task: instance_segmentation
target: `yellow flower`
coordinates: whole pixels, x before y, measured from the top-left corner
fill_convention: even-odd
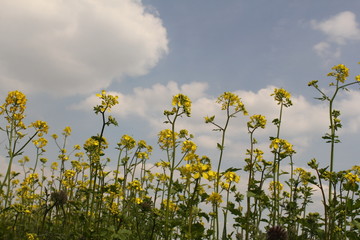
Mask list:
[[[76,173],[74,170],[66,170],[64,173],[65,178],[69,179],[74,177]]]
[[[349,172],[343,176],[347,179],[348,183],[352,184],[350,185],[354,185],[359,182],[360,182],[360,180],[359,175],[355,174],[351,173],[353,172]]]
[[[73,149],[74,147],[74,150],[80,150],[81,148],[81,146],[79,145],[74,145]]]
[[[223,203],[222,197],[219,193],[213,192],[212,193],[206,200],[206,202],[211,202],[213,204],[219,205],[222,201]]]
[[[308,183],[308,181],[311,177],[311,173],[304,170],[305,169],[300,168],[296,168],[294,171],[295,175],[296,174],[298,173],[300,178],[304,185],[307,185]]]
[[[86,151],[90,153],[98,150],[99,148],[99,137],[92,137],[88,139],[87,139],[83,147]],[[108,142],[107,142],[105,137],[102,137],[101,149],[106,149],[108,146]],[[102,153],[102,152],[103,151],[99,152]]]
[[[120,140],[121,141],[117,144],[119,147],[123,147],[129,150],[134,148],[136,146],[136,142],[135,139],[130,136],[125,134],[125,136],[124,134]]]
[[[114,96],[109,94],[107,94],[105,90],[102,90],[101,94],[97,94],[95,95],[101,99],[101,105],[97,105],[94,109],[95,109],[95,113],[101,112],[110,111],[110,109],[114,106],[119,103],[118,100],[118,96]]]
[[[136,204],[140,204],[144,201],[140,198],[135,198],[135,202]]]
[[[58,169],[58,163],[57,162],[53,162],[51,165],[51,169],[56,170]]]
[[[165,168],[170,166],[170,162],[160,161],[162,162],[157,162],[155,165],[155,166],[160,167],[160,166]]]
[[[36,139],[32,141],[37,148],[42,148],[46,146],[48,142],[47,139],[46,139],[42,137],[38,138],[40,139]]]
[[[182,108],[184,113],[188,116],[190,116],[191,112],[191,106],[192,102],[191,101],[186,95],[182,94],[178,94],[174,96],[172,100],[172,104],[173,106],[177,106],[178,108]]]
[[[275,181],[276,182],[272,181],[271,181],[269,185],[269,190],[272,191],[273,191],[275,187],[278,192],[282,190],[283,190],[283,184],[279,183],[281,182]]]
[[[128,184],[127,188],[131,190],[135,190],[139,191],[143,190],[139,181],[138,180],[134,180],[134,181],[128,183]]]
[[[37,240],[40,238],[38,238],[36,233],[26,233],[26,236],[27,240]]]
[[[248,128],[250,128],[255,129],[259,127],[264,128],[265,128],[267,120],[266,120],[265,116],[259,115],[254,115],[250,117],[250,121],[247,124]]]
[[[176,144],[176,140],[178,139],[178,133],[174,132],[173,131],[169,129],[167,129],[160,131],[160,133],[158,135],[158,142],[161,149],[166,149],[172,147]],[[175,139],[175,143],[174,141]]]
[[[62,134],[65,136],[70,136],[71,135],[71,131],[72,131],[70,127],[68,126],[66,127],[65,127]]]
[[[38,133],[39,136],[41,136],[45,133],[46,135],[48,132],[49,127],[45,121],[42,121],[38,120],[30,124],[30,127],[36,128],[35,129]]]
[[[235,94],[230,92],[225,92],[220,96],[219,96],[216,102],[220,104],[221,104],[221,108],[222,110],[226,110],[231,106],[235,107],[235,111],[237,112],[239,111],[243,112],[244,116],[248,114],[243,103],[241,101],[238,95]],[[209,120],[211,120],[210,118]]]
[[[274,91],[274,93],[269,96],[274,96],[274,100],[278,102],[277,103],[278,105],[282,104],[286,107],[288,107],[292,105],[292,103],[290,99],[291,95],[289,92],[282,88],[278,89],[279,88],[275,88]]]
[[[317,82],[318,84],[318,80],[313,80],[309,82],[308,85],[309,86],[313,86],[317,88],[318,87]]]
[[[278,138],[274,138],[271,143],[270,146],[271,149],[278,150],[280,155],[283,157],[289,156],[295,153],[295,150],[293,150],[293,145],[288,142],[287,140]]]
[[[224,178],[226,179],[226,182],[234,182],[238,183],[240,179],[240,177],[234,172],[229,171],[224,174]]]
[[[221,189],[222,188],[226,190],[229,190],[230,186],[230,184],[228,183],[220,182]]]
[[[183,145],[182,147],[182,151],[183,153],[190,152],[192,153],[196,151],[197,147],[195,143],[193,141],[187,140],[183,142],[182,145]]]
[[[169,178],[170,177],[165,174],[161,173],[155,173],[155,175],[158,181],[162,182],[162,183],[166,182]]]
[[[216,180],[217,174],[215,171],[211,170],[207,171],[209,172],[204,172],[203,175],[204,178],[210,181],[214,180],[215,178]]]
[[[333,67],[332,66],[332,70],[336,70],[335,71],[328,73],[327,76],[334,76],[336,79],[336,81],[341,81],[339,82],[344,83],[346,79],[349,75],[349,70],[344,64],[340,64]]]

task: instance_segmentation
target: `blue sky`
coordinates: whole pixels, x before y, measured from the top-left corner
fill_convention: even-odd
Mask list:
[[[170,107],[171,96],[180,92],[189,95],[193,102],[193,113],[190,119],[181,119],[179,128],[188,128],[196,137],[200,155],[210,155],[216,162],[217,156],[216,145],[220,137],[210,126],[204,124],[203,117],[216,114],[219,121],[224,120],[215,103],[216,98],[226,90],[239,94],[251,114],[264,114],[268,120],[268,129],[258,131],[259,147],[268,152],[268,137],[276,134],[270,122],[278,115],[278,107],[269,96],[275,87],[283,87],[292,93],[294,106],[284,112],[283,137],[293,143],[297,154],[294,161],[300,166],[306,166],[306,162],[315,156],[325,167],[328,162],[328,146],[320,138],[327,130],[326,106],[312,99],[318,95],[315,90],[306,86],[309,81],[317,79],[320,85],[326,87],[330,79],[326,75],[333,65],[344,63],[351,69],[350,82],[360,73],[360,14],[360,2],[356,0],[339,1],[327,0],[309,1],[284,0],[230,1],[200,0],[194,1],[136,0],[110,1],[61,1],[35,0],[31,5],[19,0],[0,0],[0,81],[1,85],[0,94],[3,100],[9,90],[22,90],[29,98],[27,115],[30,121],[41,119],[49,122],[50,132],[59,134],[65,126],[71,126],[74,132],[69,144],[82,144],[85,139],[100,132],[100,118],[92,113],[92,107],[96,102],[95,94],[104,89],[120,96],[120,105],[112,112],[121,126],[108,129],[105,133],[113,146],[123,134],[128,134],[137,139],[145,139],[155,147],[154,161],[165,157],[156,147],[156,133],[166,127],[162,111]],[[359,87],[355,86],[349,92],[341,95],[336,106],[342,113],[343,129],[340,134],[342,143],[337,146],[336,155],[340,160],[334,165],[340,170],[359,163],[356,146],[360,129]],[[227,153],[224,167],[242,167],[243,155],[248,145],[248,136],[245,128],[248,117],[239,117],[232,120],[227,140]]]

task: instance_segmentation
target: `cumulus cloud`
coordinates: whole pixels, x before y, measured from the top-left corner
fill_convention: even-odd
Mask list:
[[[166,30],[163,26],[161,20],[155,13],[147,11],[145,6],[139,1],[133,0],[111,1],[59,1],[35,0],[29,5],[20,0],[2,0],[0,11],[1,20],[0,25],[0,82],[4,90],[19,89],[28,93],[33,92],[40,93],[45,91],[54,95],[86,94],[106,87],[114,80],[119,80],[124,76],[137,76],[145,74],[156,65],[161,57],[168,52],[168,43]]]
[[[339,46],[345,45],[348,41],[355,40],[355,41],[360,40],[360,30],[358,24],[356,20],[356,16],[353,12],[349,11],[344,11],[323,21],[313,20],[310,22],[313,29],[320,31],[326,35],[326,40],[318,43],[313,47],[314,51],[320,56],[326,59],[327,58],[335,59],[340,57],[341,53],[341,50]],[[332,48],[336,48],[335,52]],[[334,45],[339,47],[333,47]]]
[[[360,40],[360,29],[358,28],[358,24],[356,20],[356,16],[353,12],[349,11],[344,11],[326,20],[320,22],[315,20],[311,21],[312,25],[314,29],[319,30],[325,34],[326,34],[330,41],[333,41],[339,44],[345,44],[347,40]]]
[[[341,51],[339,47],[337,47],[335,51],[332,48],[331,44],[330,44],[327,42],[319,42],[318,44],[314,45],[313,49],[317,54],[318,55],[323,58],[326,59],[332,60],[337,59],[341,56]]]

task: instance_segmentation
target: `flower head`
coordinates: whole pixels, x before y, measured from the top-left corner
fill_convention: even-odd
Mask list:
[[[254,129],[259,128],[259,127],[264,129],[266,125],[267,120],[266,120],[265,116],[259,115],[254,115],[250,117],[250,121],[248,121],[247,125],[249,129]]]
[[[158,135],[158,140],[159,146],[163,149],[167,149],[167,148],[175,146],[176,142],[176,141],[178,138],[178,133],[173,131],[169,129],[167,129],[160,131],[160,133]],[[175,143],[174,141],[175,138]]]
[[[335,80],[338,81],[342,83],[344,83],[346,79],[349,75],[349,70],[344,64],[340,64],[333,67],[332,68],[333,72],[328,73],[327,76],[333,76],[337,79]]]
[[[110,94],[107,94],[105,90],[104,90],[100,93],[102,94],[97,94],[95,95],[101,99],[101,104],[94,107],[94,110],[97,115],[99,112],[103,113],[106,111],[110,111],[112,107],[118,104],[118,96],[114,96]]]
[[[235,111],[238,112],[243,112],[244,116],[248,114],[246,109],[245,108],[245,107],[238,95],[235,94],[231,92],[225,92],[220,96],[219,96],[216,102],[220,104],[221,104],[221,109],[223,110],[227,110],[231,106],[235,107]]]
[[[213,193],[206,199],[206,202],[211,202],[211,203],[216,205],[220,205],[221,202],[223,202],[222,197],[219,193],[215,192],[211,192]]]
[[[172,105],[179,108],[182,108],[184,113],[189,117],[191,113],[191,105],[192,103],[188,96],[187,96],[183,94],[178,94],[174,96],[172,100]]]
[[[292,105],[292,102],[290,98],[291,98],[291,94],[289,92],[282,88],[278,89],[279,88],[275,88],[274,91],[274,93],[269,96],[274,96],[274,100],[276,101],[278,105],[283,104],[283,106],[288,107]]]

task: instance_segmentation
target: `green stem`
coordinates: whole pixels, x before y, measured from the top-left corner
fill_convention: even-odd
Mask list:
[[[173,121],[169,121],[172,125],[172,151],[170,157],[171,157],[170,162],[171,164],[170,169],[170,173],[169,184],[167,192],[167,198],[165,214],[165,239],[168,240],[171,238],[171,231],[169,234],[170,229],[169,228],[169,224],[170,218],[169,220],[170,210],[170,206],[171,192],[175,168],[176,146],[175,124],[178,114],[179,108],[178,108],[175,114]]]

